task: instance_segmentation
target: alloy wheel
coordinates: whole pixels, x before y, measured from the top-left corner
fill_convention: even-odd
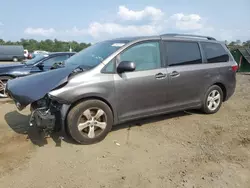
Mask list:
[[[0,80],[0,97],[5,98],[7,97],[7,95],[5,91],[6,84],[8,80]]]
[[[98,108],[90,108],[86,110],[82,113],[82,114],[78,121],[78,129],[81,133],[84,136],[92,139],[96,137],[102,133],[106,127],[107,125],[107,116],[105,112],[102,109]]]
[[[207,106],[209,110],[214,111],[219,107],[221,98],[220,92],[217,90],[212,90],[209,94],[207,100]]]

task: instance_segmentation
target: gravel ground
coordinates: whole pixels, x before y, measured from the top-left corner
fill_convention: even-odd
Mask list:
[[[71,140],[66,138],[61,141],[57,134],[50,138],[44,139],[32,129],[28,130],[28,110],[18,113],[11,100],[0,100],[0,187],[23,188],[80,188],[84,187],[95,188],[139,187],[144,188],[150,187],[154,188],[167,187],[205,187],[250,188],[250,83],[250,75],[237,75],[238,84],[235,95],[223,105],[220,111],[213,115],[205,115],[195,111],[181,112],[169,115],[160,116],[122,125],[116,128],[100,143],[88,146],[77,145]]]

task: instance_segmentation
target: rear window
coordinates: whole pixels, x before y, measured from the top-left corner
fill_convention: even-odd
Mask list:
[[[200,64],[202,63],[202,59],[198,43],[194,42],[190,42],[174,41],[165,41],[165,43],[167,51],[167,56],[168,66],[176,66],[185,65],[196,64]]]
[[[225,62],[229,61],[229,56],[228,54],[221,44],[216,43],[202,42],[201,45],[205,53],[206,58],[208,63],[214,63]]]

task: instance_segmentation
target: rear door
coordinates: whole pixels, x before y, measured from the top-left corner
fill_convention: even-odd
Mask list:
[[[185,41],[164,41],[166,53],[167,68],[167,72],[169,80],[168,101],[169,107],[173,110],[175,110],[197,106],[201,104],[201,100],[204,92],[204,86],[206,81],[209,77],[206,67],[204,67],[202,55],[200,48],[199,42]]]
[[[227,91],[234,90],[236,83],[236,73],[237,72],[232,69],[233,66],[237,65],[229,51],[224,44],[217,43],[211,42],[201,42],[201,46],[203,50],[205,58],[205,62],[207,70],[209,73],[209,75],[213,75],[211,80],[210,85],[216,83],[220,83],[224,85]]]

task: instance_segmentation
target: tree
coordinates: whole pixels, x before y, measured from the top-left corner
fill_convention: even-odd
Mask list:
[[[48,39],[47,40],[37,41],[33,39],[20,39],[20,41],[13,42],[11,41],[5,41],[2,39],[0,39],[0,45],[23,45],[24,49],[26,49],[30,52],[32,52],[36,50],[43,50],[51,52],[58,52],[69,51],[70,45],[72,49],[72,50],[76,52],[78,52],[87,47],[91,45],[90,44],[84,43],[79,43],[75,41],[68,42],[62,41],[56,39],[52,40]]]

